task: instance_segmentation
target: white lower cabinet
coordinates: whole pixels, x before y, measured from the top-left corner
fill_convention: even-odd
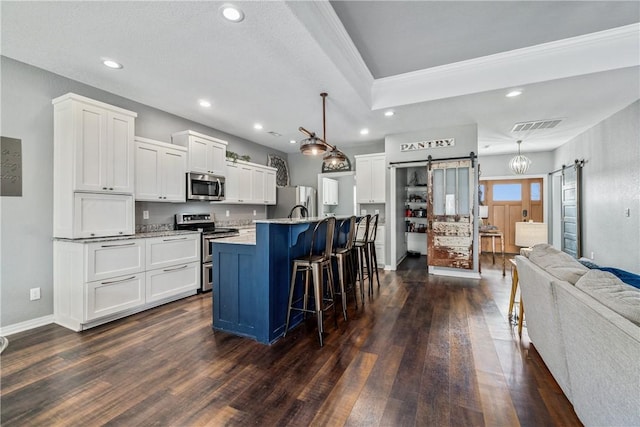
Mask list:
[[[194,262],[192,263],[149,271],[146,272],[146,302],[151,302],[163,300],[174,295],[193,290],[197,290],[200,286],[200,262]]]
[[[82,330],[196,293],[200,286],[200,233],[152,238],[117,240],[98,242],[59,240],[54,241],[54,319],[56,323],[76,331]]]
[[[85,281],[89,282],[142,272],[145,268],[145,248],[144,241],[140,239],[133,239],[129,240],[113,241],[87,244],[87,253],[86,276]]]
[[[201,240],[197,234],[182,236],[172,236],[146,239],[146,269],[148,270],[168,267],[179,264],[185,264],[196,261],[200,262],[200,242]]]
[[[384,268],[386,259],[385,256],[385,225],[378,225],[376,235],[375,244],[377,263],[378,267]]]
[[[145,277],[144,273],[140,273],[129,276],[118,277],[107,280],[87,283],[86,286],[85,305],[86,309],[85,320],[90,321],[131,309],[143,306],[145,302]]]

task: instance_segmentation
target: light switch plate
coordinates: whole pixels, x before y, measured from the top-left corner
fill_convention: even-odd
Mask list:
[[[143,219],[149,219],[149,211],[147,210],[143,210]]]

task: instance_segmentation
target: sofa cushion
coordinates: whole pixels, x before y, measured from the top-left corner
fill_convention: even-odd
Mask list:
[[[529,256],[529,260],[559,279],[574,284],[589,270],[575,259],[568,254],[559,250],[548,244],[539,244],[534,246]]]
[[[623,270],[611,267],[596,267],[600,270],[609,272],[613,274],[623,282],[629,285],[640,289],[640,276]]]
[[[581,277],[575,285],[578,288],[612,310],[636,324],[640,326],[640,289],[635,288],[626,284],[611,273],[595,269],[589,271]]]

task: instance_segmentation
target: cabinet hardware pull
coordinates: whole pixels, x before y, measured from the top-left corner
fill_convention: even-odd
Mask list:
[[[104,187],[101,189],[106,190],[107,190],[107,187]]]
[[[132,243],[120,244],[102,245],[100,246],[103,248],[114,247],[118,247],[131,246],[136,244],[136,242],[130,242]]]
[[[179,267],[167,269],[162,270],[165,272],[167,272],[174,271],[183,269],[187,267],[188,265],[186,264],[184,265]]]
[[[110,191],[115,190],[113,188],[109,188],[109,190],[112,190]]]
[[[135,278],[136,276],[135,275],[127,278],[112,281],[102,282],[101,284],[105,285],[107,284],[111,284],[123,282],[130,280]]]
[[[185,237],[180,237],[178,238],[172,238],[164,239],[162,240],[166,242],[169,241],[186,240],[189,238]]]

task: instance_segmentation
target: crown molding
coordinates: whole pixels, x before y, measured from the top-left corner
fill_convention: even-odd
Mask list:
[[[640,65],[640,24],[632,24],[626,26],[510,51],[375,80],[372,87],[372,109],[374,110],[499,89],[509,88],[534,83]]]
[[[336,66],[339,71],[347,80],[366,104],[367,106],[371,106],[371,91],[374,81],[373,77],[352,40],[328,0],[321,1],[287,1],[286,5],[305,27],[327,56]]]

